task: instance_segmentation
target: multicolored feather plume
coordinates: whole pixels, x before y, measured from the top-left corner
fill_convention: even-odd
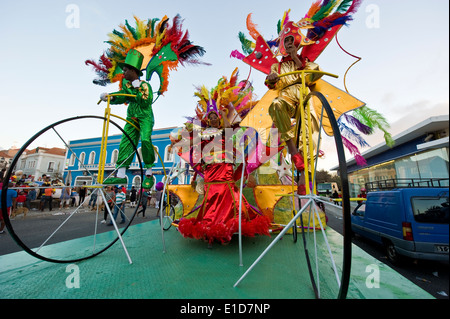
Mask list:
[[[365,106],[355,110],[353,112],[354,117],[358,119],[362,123],[373,128],[376,128],[383,131],[386,144],[390,147],[392,147],[395,145],[395,141],[392,138],[391,134],[386,130],[391,127],[384,116],[375,110]]]
[[[378,112],[366,106],[353,110],[352,115],[346,113],[337,120],[341,133],[343,144],[348,151],[353,155],[358,165],[362,166],[366,165],[366,161],[361,154],[358,148],[352,141],[359,145],[359,147],[369,147],[369,145],[360,134],[369,135],[374,133],[375,129],[381,130],[384,134],[384,138],[386,143],[389,147],[393,147],[395,143],[391,135],[387,130],[390,126],[386,119]],[[349,126],[349,125],[355,126],[356,131]]]
[[[205,52],[202,46],[194,45],[189,39],[189,32],[183,30],[181,17],[178,15],[172,19],[172,24],[166,15],[162,19],[156,18],[146,20],[142,20],[134,16],[135,24],[133,27],[126,19],[124,24],[119,25],[118,30],[114,30],[108,34],[108,39],[106,42],[110,46],[102,56],[99,63],[96,63],[92,60],[87,60],[86,64],[92,65],[99,76],[99,79],[93,80],[95,84],[105,85],[112,82],[122,82],[122,71],[119,64],[124,62],[129,50],[135,49],[141,52],[144,56],[144,64],[141,69],[147,71],[146,78],[148,82],[152,73],[157,72],[160,78],[161,84],[159,91],[160,95],[167,90],[169,73],[173,70],[177,69],[178,64],[184,65],[188,64],[190,65],[207,64],[200,61],[198,58],[203,56]],[[153,59],[163,52],[169,54],[171,58],[169,60],[159,59]]]
[[[239,73],[237,67],[232,73],[230,77],[222,76],[218,81],[216,86],[209,90],[203,85],[196,88],[194,95],[199,98],[195,110],[196,116],[189,118],[191,122],[194,121],[200,122],[202,126],[206,126],[207,105],[213,100],[219,111],[222,110],[227,114],[231,111],[235,111],[240,118],[243,118],[252,108],[256,103],[252,85],[246,80],[238,81]]]
[[[110,83],[110,79],[108,77],[109,69],[113,66],[111,60],[107,57],[105,53],[100,57],[98,63],[93,60],[86,60],[85,63],[87,65],[91,65],[98,76],[98,78],[93,80],[93,83],[98,85],[105,86]]]
[[[310,22],[313,27],[308,30],[307,37],[311,40],[316,41],[322,38],[327,30],[338,25],[345,25],[353,19],[352,14],[356,12],[363,0],[325,0],[323,1],[315,1],[312,5],[304,19]]]

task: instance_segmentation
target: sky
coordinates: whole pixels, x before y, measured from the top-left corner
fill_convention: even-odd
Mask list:
[[[107,48],[107,34],[127,20],[134,26],[133,15],[142,19],[161,18],[165,15],[172,19],[178,13],[184,19],[183,27],[189,30],[190,38],[194,43],[204,47],[207,53],[201,58],[211,66],[180,66],[177,71],[170,74],[168,91],[153,105],[155,117],[155,129],[182,125],[185,121],[184,116],[192,116],[196,105],[195,86],[204,85],[209,88],[214,87],[221,76],[229,76],[237,66],[242,79],[250,78],[260,99],[266,91],[264,83],[265,74],[253,69],[249,75],[250,67],[239,60],[230,58],[231,50],[242,49],[237,35],[241,30],[249,37],[245,22],[249,12],[260,33],[267,39],[276,38],[276,22],[281,19],[285,10],[291,9],[291,20],[299,21],[310,7],[312,0],[279,1],[255,0],[240,1],[234,0],[221,1],[189,0],[143,1],[131,0],[125,1],[27,1],[17,0],[0,2],[0,28],[2,32],[0,56],[0,115],[2,124],[0,128],[0,149],[20,147],[39,130],[61,119],[82,115],[103,115],[103,105],[97,105],[101,93],[117,91],[117,84],[101,87],[91,83],[96,76],[90,67],[83,64],[86,59],[97,59]],[[392,127],[388,130],[394,135],[430,117],[449,113],[449,1],[443,0],[394,0],[365,0],[351,22],[339,32],[338,39],[343,48],[352,54],[363,58],[348,72],[346,84],[350,93],[385,116]],[[326,79],[334,85],[344,90],[343,75],[355,59],[342,51],[334,40],[316,61],[324,71],[339,75],[338,79]],[[382,134],[377,133],[366,138],[371,147],[383,142]],[[102,135],[86,128],[77,128],[80,138]],[[44,147],[61,146],[50,140],[44,142]],[[125,117],[126,109],[118,107],[114,112]],[[331,156],[329,166],[336,165]],[[151,82],[154,90],[158,90],[155,83]]]

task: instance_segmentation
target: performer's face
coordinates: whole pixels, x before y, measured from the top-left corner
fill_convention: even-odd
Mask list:
[[[217,114],[213,112],[211,113],[210,113],[208,117],[209,121],[209,124],[211,127],[218,128],[220,127],[220,120]]]
[[[130,68],[126,66],[124,66],[123,69],[123,74],[125,79],[131,82],[139,78],[137,73],[136,72],[133,68]]]
[[[290,36],[286,37],[284,41],[284,45],[286,49],[287,50],[291,49],[294,45],[294,38],[293,36]]]

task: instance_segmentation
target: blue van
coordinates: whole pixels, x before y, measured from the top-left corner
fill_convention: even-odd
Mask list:
[[[442,187],[413,188],[396,188],[384,191],[372,191],[368,192],[366,201],[359,204],[353,212],[351,218],[353,232],[385,246],[388,258],[393,263],[398,263],[403,255],[412,258],[449,262],[449,189]]]

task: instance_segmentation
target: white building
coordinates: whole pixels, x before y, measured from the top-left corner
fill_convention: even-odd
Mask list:
[[[58,178],[62,179],[64,169],[65,161],[65,156],[66,150],[59,148],[49,148],[39,147],[32,150],[28,150],[23,153],[16,166],[16,170],[22,170],[25,175],[30,175],[34,176],[35,181],[44,174],[52,178]]]
[[[0,150],[0,170],[3,169],[8,169],[13,159],[13,155],[12,157],[8,152],[9,151],[4,150]]]

